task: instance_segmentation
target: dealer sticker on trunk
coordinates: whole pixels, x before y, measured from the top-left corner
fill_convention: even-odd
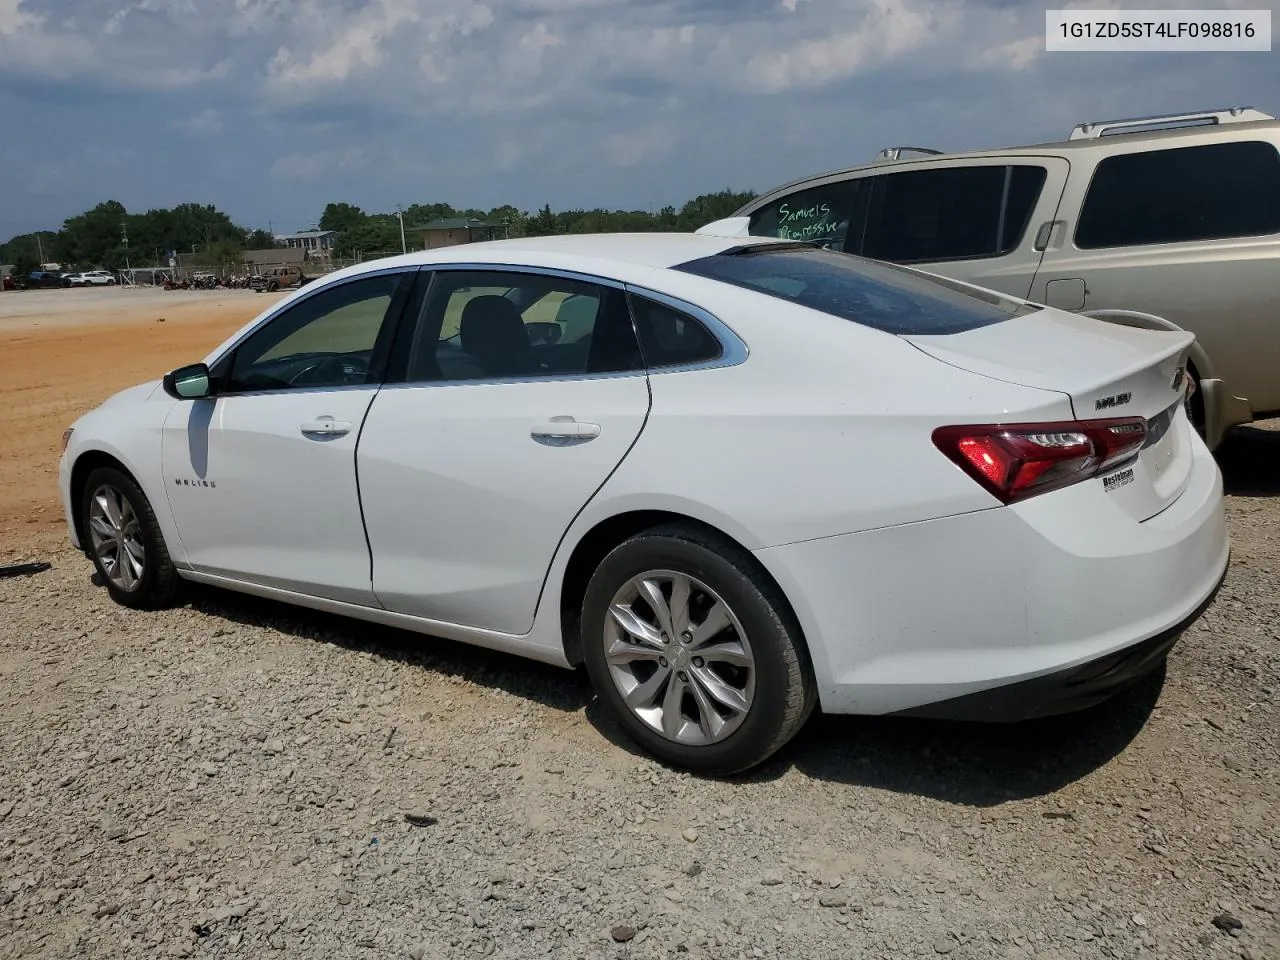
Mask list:
[[[1112,492],[1134,481],[1134,472],[1133,468],[1128,468],[1103,478],[1103,484],[1105,492]]]

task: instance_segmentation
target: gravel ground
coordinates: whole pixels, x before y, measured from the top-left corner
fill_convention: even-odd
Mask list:
[[[777,760],[751,777],[719,783],[672,772],[637,754],[597,712],[584,677],[455,645],[213,591],[196,591],[186,608],[144,615],[119,609],[90,580],[87,560],[51,546],[52,571],[0,582],[0,957],[717,957],[1037,957],[1280,958],[1280,864],[1277,694],[1280,664],[1280,432],[1243,429],[1222,452],[1235,552],[1230,576],[1215,605],[1175,650],[1167,671],[1127,696],[1075,718],[1004,728],[852,718],[817,718]]]

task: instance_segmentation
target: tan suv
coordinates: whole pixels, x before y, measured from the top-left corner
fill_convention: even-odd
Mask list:
[[[1280,121],[1250,107],[1201,113],[1079,124],[1065,142],[958,154],[903,147],[883,151],[874,163],[791,182],[751,202],[730,219],[704,228],[704,232],[738,232],[819,242],[851,253],[906,264],[1041,303],[1135,326],[1184,329],[1197,334],[1191,357],[1199,389],[1192,396],[1192,412],[1212,448],[1233,425],[1280,414]]]

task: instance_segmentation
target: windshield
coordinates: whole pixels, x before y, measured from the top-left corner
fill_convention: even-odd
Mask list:
[[[960,284],[894,265],[806,245],[770,244],[739,248],[679,265],[675,269],[749,289],[883,331],[901,335],[951,334],[993,324],[1042,309],[989,291],[976,291]]]

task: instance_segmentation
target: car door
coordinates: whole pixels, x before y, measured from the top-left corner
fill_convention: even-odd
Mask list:
[[[254,330],[212,367],[213,397],[178,404],[166,420],[162,449],[164,483],[182,544],[192,568],[200,572],[357,604],[374,605],[369,554],[360,511],[355,453],[362,423],[383,378],[395,324],[412,287],[413,273],[401,271],[369,275],[327,286],[296,300]]]
[[[405,324],[386,385],[371,406],[357,458],[377,599],[389,610],[453,624],[521,635],[531,628],[540,591],[555,550],[569,525],[626,455],[642,429],[649,407],[648,384],[623,290],[599,283],[530,271],[442,270],[435,274],[417,324]]]
[[[1059,157],[998,156],[960,161],[930,161],[928,165],[877,174],[870,182],[870,195],[862,246],[845,248],[868,257],[911,266],[1022,298],[1029,296],[1066,181],[1069,165]]]

